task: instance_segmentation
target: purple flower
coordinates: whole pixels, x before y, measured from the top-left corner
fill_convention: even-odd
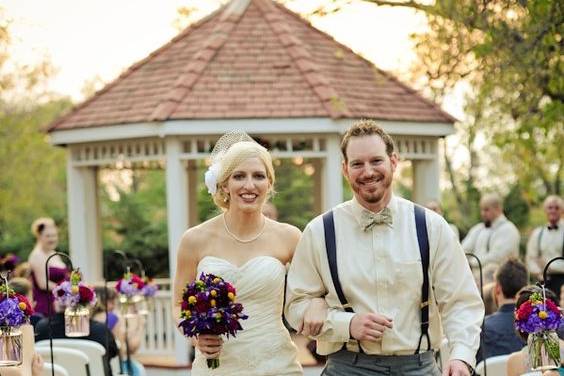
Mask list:
[[[72,285],[70,281],[64,281],[53,289],[53,294],[56,300],[61,306],[66,307],[76,307],[80,302],[80,287],[86,287],[89,289],[91,289],[81,282],[78,283],[79,289],[75,294],[72,290]],[[96,295],[92,292],[93,296],[91,301],[87,305],[94,305],[96,302]]]
[[[158,285],[150,283],[151,284],[146,284],[141,290],[142,295],[146,297],[154,297],[158,289]]]
[[[522,332],[529,333],[537,333],[549,330],[557,330],[558,328],[564,321],[561,315],[549,309],[543,304],[534,304],[532,307],[532,311],[526,319],[516,320],[515,325],[516,329]],[[545,318],[541,318],[542,315]]]
[[[8,327],[20,326],[26,322],[25,314],[18,306],[19,302],[17,298],[5,297],[0,303],[0,326],[10,326]]]

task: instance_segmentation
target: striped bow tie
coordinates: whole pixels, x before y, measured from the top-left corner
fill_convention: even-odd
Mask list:
[[[392,227],[392,214],[390,209],[386,207],[378,213],[374,213],[367,211],[363,211],[362,214],[361,225],[364,231],[370,230],[373,226],[381,224],[385,224]]]

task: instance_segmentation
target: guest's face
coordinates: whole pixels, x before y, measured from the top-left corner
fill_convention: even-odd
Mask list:
[[[229,193],[230,199],[229,209],[237,208],[246,211],[261,211],[263,205],[267,198],[271,185],[267,175],[266,169],[262,161],[258,158],[254,157],[245,160],[236,167],[227,182],[227,185],[223,187],[225,193]]]
[[[395,153],[390,156],[386,153],[386,146],[383,140],[377,135],[369,136],[351,137],[346,150],[347,160],[343,162],[343,173],[350,185],[357,200],[365,206],[372,205],[378,203],[391,195],[391,186],[398,159]]]
[[[46,250],[53,250],[57,247],[58,243],[58,232],[56,227],[52,226],[46,226],[39,236],[38,240],[42,248]]]
[[[487,203],[481,203],[480,206],[480,214],[483,222],[490,223],[496,219],[501,213],[501,211],[497,206]]]
[[[554,201],[551,201],[546,204],[544,208],[547,219],[550,223],[556,223],[559,221],[562,214],[562,209],[558,202]]]

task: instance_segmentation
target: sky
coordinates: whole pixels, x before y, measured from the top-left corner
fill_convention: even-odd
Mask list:
[[[98,78],[108,83],[135,62],[140,60],[175,36],[178,32],[175,23],[178,8],[184,6],[197,7],[198,11],[191,17],[199,18],[212,11],[219,3],[213,0],[1,0],[0,4],[12,20],[11,31],[14,44],[12,55],[18,62],[31,64],[44,56],[49,58],[57,70],[57,74],[49,83],[49,88],[55,92],[70,96],[76,100],[83,100],[81,91],[86,81]],[[380,68],[401,75],[406,72],[415,57],[409,36],[412,32],[425,30],[425,17],[411,10],[402,8],[379,7],[365,3],[358,3],[337,14],[311,20],[313,25],[329,34],[373,62]],[[452,95],[445,101],[444,108],[459,118],[462,114],[461,95]],[[311,11],[321,0],[292,0],[288,6],[295,11]]]

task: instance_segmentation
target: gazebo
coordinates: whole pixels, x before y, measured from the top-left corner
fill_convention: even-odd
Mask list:
[[[418,203],[439,197],[438,139],[454,132],[455,119],[389,74],[378,69],[372,64],[273,0],[234,0],[211,15],[186,29],[168,43],[133,65],[114,81],[52,124],[49,129],[51,142],[68,150],[67,176],[70,249],[74,264],[82,268],[87,279],[96,281],[102,277],[102,249],[97,189],[99,168],[124,163],[133,165],[156,161],[164,164],[166,171],[166,191],[170,272],[174,273],[177,244],[183,232],[197,222],[195,161],[207,158],[214,142],[222,134],[231,130],[243,130],[268,142],[275,158],[307,157],[315,161],[316,211],[321,212],[342,201],[343,196],[340,171],[340,136],[354,119],[374,118],[394,137],[402,157],[412,162],[414,198]]]

